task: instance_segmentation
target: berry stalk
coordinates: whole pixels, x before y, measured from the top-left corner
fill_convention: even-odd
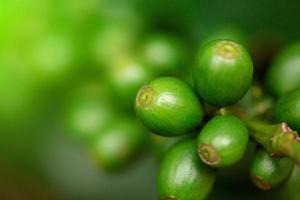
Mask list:
[[[292,130],[288,125],[284,122],[277,124],[269,124],[265,122],[254,120],[245,120],[247,125],[250,130],[250,136],[270,153],[274,156],[286,156],[292,158],[300,167],[300,138],[297,132]]]

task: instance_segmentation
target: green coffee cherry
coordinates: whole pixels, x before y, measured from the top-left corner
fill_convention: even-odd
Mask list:
[[[251,84],[253,71],[253,63],[248,53],[244,47],[239,44],[229,40],[216,40],[206,44],[201,48],[197,57],[196,66],[194,67],[193,74],[194,85],[200,97],[210,104],[218,106],[223,106],[235,103],[245,95]]]
[[[272,94],[277,97],[280,97],[300,87],[300,78],[299,80],[300,74],[300,41],[288,47],[281,52],[275,59],[266,75],[266,79],[267,87]]]
[[[147,64],[154,69],[155,72],[159,74],[164,74],[173,73],[179,69],[183,67],[184,61],[184,56],[185,58],[183,46],[178,39],[168,35],[157,34],[153,35],[146,40],[144,45],[142,49],[142,57]]]
[[[188,133],[197,127],[200,123],[203,117],[203,111],[202,106],[198,98],[189,85],[182,81],[175,78],[167,77],[159,78],[152,81],[148,84],[142,87],[138,93],[136,98],[135,107],[136,115],[144,124],[147,127],[155,133],[166,136],[173,136]]]
[[[162,163],[158,179],[158,187],[159,195],[161,200],[198,200],[205,199],[211,190],[213,186],[215,178],[214,171],[203,163],[201,161],[197,155],[196,148],[196,141],[189,139],[180,142],[173,146],[165,157]]]
[[[97,83],[88,83],[81,86],[74,91],[66,100],[64,107],[65,109],[63,115],[63,124],[64,132],[70,135],[75,138],[88,143],[92,141],[95,136],[100,132],[116,117],[116,113],[112,106],[106,93],[105,88],[101,85]]]
[[[294,161],[287,157],[273,157],[268,154],[265,150],[261,149],[259,149],[256,153],[250,170],[251,178],[254,184],[259,188],[263,190],[269,190],[277,187],[284,183],[290,176],[293,170],[294,166]]]
[[[201,159],[206,163],[211,166],[216,167],[223,167],[232,165],[236,163],[241,160],[246,150],[248,142],[248,133],[247,129],[242,121],[238,117],[227,115],[229,116],[219,116],[215,117],[208,122],[203,128],[200,133],[198,137],[198,153]]]
[[[75,51],[75,46],[71,39],[71,32],[65,31],[61,31],[58,33],[49,33],[39,38],[37,38],[35,42],[32,42],[28,51],[28,55],[29,65],[28,70],[31,70],[34,76],[37,80],[39,85],[47,87],[60,87],[70,81],[70,77],[74,78],[77,72],[75,61],[76,56]]]
[[[96,101],[95,99],[86,99],[81,101],[74,101],[70,107],[67,114],[66,113],[65,126],[66,132],[78,139],[89,140],[93,138],[95,134],[105,128],[106,126],[114,116],[114,114],[111,109],[107,105],[107,104],[100,101]]]
[[[291,128],[296,130],[300,130],[300,111],[299,113],[300,105],[300,89],[297,90],[286,95],[279,99],[276,103],[274,109],[274,116],[277,122],[286,122]]]
[[[101,132],[98,133],[98,135],[94,140],[92,147],[92,152],[96,160],[103,169],[110,170],[117,170],[123,167],[131,161],[144,147],[147,141],[148,137],[147,131],[137,122],[133,119],[120,118],[122,119],[111,123],[110,126]]]

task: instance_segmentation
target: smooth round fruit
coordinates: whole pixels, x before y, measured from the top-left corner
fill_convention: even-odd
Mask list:
[[[158,179],[158,186],[159,196],[161,200],[198,200],[205,199],[211,190],[213,186],[215,179],[215,175],[213,170],[200,161],[197,155],[196,148],[196,141],[189,139],[180,142],[173,146],[170,150],[166,155],[161,166]]]
[[[201,159],[207,164],[214,167],[223,167],[232,165],[240,161],[245,153],[247,146],[249,138],[247,129],[242,121],[238,118],[234,116],[227,115],[223,116],[217,116],[210,120],[203,128],[200,133],[198,137],[198,153]]]
[[[290,176],[293,170],[294,166],[294,161],[287,157],[271,157],[265,150],[261,149],[259,149],[256,153],[250,170],[251,178],[254,184],[259,188],[263,190],[269,190],[277,187],[284,183]]]
[[[136,98],[135,107],[136,115],[144,124],[147,127],[155,133],[166,136],[173,136],[188,133],[197,127],[200,123],[203,117],[203,111],[202,106],[198,98],[189,85],[179,79],[168,77],[162,77],[154,80],[142,87],[138,93]]]
[[[42,85],[55,87],[62,84],[67,81],[72,81],[72,79],[76,74],[75,53],[75,49],[71,33],[66,32],[62,32],[56,33],[49,33],[37,39],[31,46],[30,50],[28,50],[28,59],[30,66],[29,70],[31,70],[38,83]]]
[[[96,160],[103,169],[110,170],[117,170],[123,167],[131,161],[143,148],[147,141],[147,131],[137,122],[133,119],[127,118],[122,118],[117,121],[111,122],[110,126],[98,133],[98,136],[94,140],[92,147],[92,152]]]
[[[110,103],[107,96],[106,91],[101,84],[95,83],[89,83],[81,86],[74,91],[66,100],[64,107],[65,108],[63,116],[63,125],[64,131],[72,136],[77,139],[89,142],[111,122],[115,117],[116,113],[111,102]]]
[[[142,48],[142,57],[147,64],[154,69],[155,73],[162,74],[171,73],[183,67],[184,63],[184,57],[185,57],[184,53],[183,46],[178,39],[168,35],[157,34],[149,37],[145,42]]]
[[[281,52],[274,60],[266,75],[266,81],[267,87],[272,94],[276,97],[280,97],[288,93],[293,91],[298,88],[300,88],[300,41],[288,47]]]
[[[210,104],[217,106],[223,106],[232,104],[238,101],[245,95],[251,84],[253,72],[253,64],[251,58],[245,48],[239,44],[229,40],[216,40],[206,44],[201,48],[197,57],[196,64],[193,70],[193,77],[194,85],[200,97]]]
[[[279,99],[276,103],[274,109],[274,116],[276,121],[279,122],[285,122],[292,128],[296,130],[300,130],[300,111],[299,113],[300,107],[300,89],[297,90],[286,95]]]

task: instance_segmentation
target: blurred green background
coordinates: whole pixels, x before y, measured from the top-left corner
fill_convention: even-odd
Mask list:
[[[190,69],[193,64],[194,55],[200,45],[207,41],[217,38],[233,39],[245,45],[253,56],[258,81],[272,58],[281,47],[300,39],[300,2],[296,0],[284,1],[262,0],[258,1],[157,0],[11,0],[0,0],[0,199],[6,200],[33,199],[88,199],[115,200],[122,199],[151,200],[156,199],[156,177],[159,161],[167,146],[175,142],[176,138],[169,141],[150,134],[134,120],[133,101],[139,87],[154,77],[165,75],[176,76],[190,82]],[[247,172],[229,173],[232,169],[225,170],[219,174],[220,180],[209,199],[264,199],[275,193],[272,199],[297,199],[296,191],[300,188],[300,174],[297,168],[290,182],[281,190],[266,194],[255,189],[249,183]],[[118,132],[120,130],[126,132],[135,140],[128,145],[126,138],[122,140],[100,136],[105,134],[111,137],[110,131]],[[113,158],[116,153],[112,148],[117,143],[123,154]],[[98,151],[104,151],[114,156],[106,157]],[[247,162],[239,164],[238,169],[243,169],[242,165],[247,166]],[[105,144],[112,144],[106,147],[99,146],[103,140]],[[126,124],[121,122],[129,120]]]

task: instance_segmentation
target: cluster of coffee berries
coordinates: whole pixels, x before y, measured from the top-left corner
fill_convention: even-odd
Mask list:
[[[298,77],[288,81],[294,84],[285,83],[280,80],[284,74],[286,66],[300,69],[299,65],[295,67],[295,62],[299,61],[299,57],[293,61],[287,61],[284,55],[271,67],[268,79],[270,85],[276,95],[285,94],[273,107],[272,103],[264,105],[265,98],[257,97],[261,103],[259,109],[254,105],[242,101],[246,98],[253,98],[249,92],[255,93],[253,81],[253,62],[248,52],[242,45],[230,40],[213,40],[200,48],[192,74],[193,82],[192,86],[177,78],[171,77],[160,77],[143,86],[138,92],[135,103],[135,111],[138,118],[142,121],[144,125],[154,133],[166,137],[174,137],[182,135],[190,135],[176,144],[167,151],[161,166],[158,179],[158,185],[159,195],[162,200],[193,200],[206,198],[213,187],[215,180],[215,174],[218,169],[235,165],[243,158],[248,147],[250,135],[257,145],[257,149],[249,169],[249,174],[254,184],[260,189],[267,190],[280,186],[289,178],[294,166],[294,162],[300,163],[300,144],[297,132],[290,128],[299,129],[300,121],[300,90],[296,90],[300,85]],[[266,114],[272,108],[274,118]],[[270,124],[272,122],[279,124]]]

